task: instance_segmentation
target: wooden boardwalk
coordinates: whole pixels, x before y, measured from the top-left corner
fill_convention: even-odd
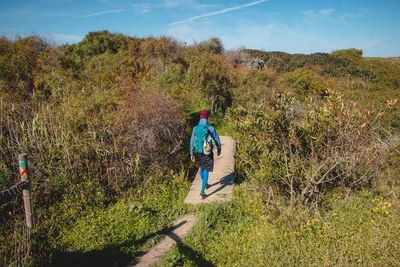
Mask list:
[[[236,143],[231,137],[225,136],[220,136],[222,151],[221,155],[217,156],[214,150],[214,171],[210,173],[208,183],[210,184],[210,188],[206,189],[207,198],[203,200],[200,197],[200,192],[202,184],[199,170],[197,173],[190,190],[184,202],[186,204],[204,204],[219,201],[230,201],[233,189],[234,175],[234,170],[235,166],[234,157],[236,150]],[[173,230],[167,234],[165,238],[154,247],[144,253],[144,255],[130,262],[127,266],[149,266],[157,262],[168,252],[173,245],[177,244],[192,227],[196,220],[195,215],[187,215],[174,222],[172,226]]]
[[[236,143],[230,136],[220,136],[222,153],[218,157],[214,146],[214,171],[209,174],[208,184],[211,186],[204,192],[209,196],[203,200],[200,198],[200,194],[202,183],[199,170],[197,173],[190,190],[184,202],[186,204],[205,204],[217,201],[230,201],[232,193],[233,187],[235,163],[235,159],[234,157],[236,150]]]

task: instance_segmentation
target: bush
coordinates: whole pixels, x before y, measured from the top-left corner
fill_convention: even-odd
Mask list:
[[[170,223],[179,216],[186,213],[186,209],[183,203],[187,193],[189,184],[185,179],[185,173],[177,174],[171,173],[167,182],[157,183],[160,178],[155,177],[142,194],[138,194],[127,200],[121,200],[105,210],[98,209],[80,218],[75,224],[70,227],[62,229],[61,240],[58,252],[54,255],[53,264],[56,265],[74,262],[82,266],[86,261],[89,265],[108,266],[116,263],[125,264],[142,250],[155,244],[169,229]]]
[[[0,98],[8,101],[12,101],[16,104],[22,102],[28,102],[34,96],[41,98],[48,99],[49,93],[44,86],[43,81],[45,73],[52,69],[52,65],[57,64],[55,60],[47,56],[52,54],[52,47],[43,39],[37,36],[31,36],[24,38],[18,38],[13,42],[4,37],[0,37],[0,86],[1,84]]]
[[[340,57],[344,58],[348,60],[357,60],[361,59],[363,52],[362,50],[354,49],[356,48],[352,48],[350,49],[337,50],[333,52],[332,51],[332,55],[336,57]]]
[[[187,62],[190,64],[186,74],[187,83],[190,87],[192,92],[199,92],[203,98],[207,100],[211,107],[211,113],[213,114],[219,111],[223,112],[226,108],[230,106],[232,98],[231,93],[231,80],[229,70],[225,65],[222,56],[218,54],[208,53],[198,55],[188,56]]]
[[[219,38],[213,37],[215,38],[211,38],[208,40],[201,42],[198,46],[199,51],[203,53],[205,52],[208,53],[220,54],[224,52],[224,48],[222,44],[222,42]]]
[[[290,54],[282,52],[264,52],[256,50],[247,50],[248,54],[253,58],[249,60],[255,59],[260,62],[256,65],[266,68],[272,68],[281,73],[292,72],[299,68],[322,68],[321,70],[322,74],[327,75],[331,75],[335,77],[339,77],[344,76],[349,73],[349,62],[345,59],[328,54],[324,53],[316,53],[308,55],[300,54]]]
[[[272,114],[267,113],[263,107],[250,111],[243,108],[233,109],[228,117],[233,118],[230,122],[233,129],[234,137],[238,144],[237,157],[237,171],[243,178],[253,182],[264,191],[264,197],[268,198],[270,186],[275,186],[293,202],[297,199],[304,203],[317,204],[323,192],[328,191],[340,185],[353,188],[366,183],[377,177],[385,160],[385,152],[375,139],[376,122],[382,114],[369,114],[363,117],[358,111],[345,106],[342,97],[330,91],[330,96],[323,102],[312,102],[307,106],[298,104],[292,99],[282,96],[276,100],[276,111]]]
[[[28,73],[23,77],[28,83],[21,87],[28,97],[19,99],[11,97],[15,94],[11,86],[20,75],[9,77],[7,72],[2,73],[0,103],[0,175],[7,178],[0,186],[7,187],[14,184],[18,168],[16,160],[18,153],[28,152],[29,175],[32,179],[37,222],[40,226],[36,233],[34,244],[35,255],[43,262],[47,262],[59,246],[60,233],[78,220],[82,216],[86,216],[95,210],[105,208],[124,196],[139,193],[134,189],[145,188],[151,176],[157,174],[159,180],[168,179],[161,175],[186,166],[180,162],[187,156],[181,150],[183,146],[183,133],[186,123],[181,105],[175,100],[162,93],[140,90],[135,82],[137,68],[131,68],[129,55],[122,50],[126,41],[90,43],[88,38],[78,50],[85,47],[94,53],[89,56],[84,53],[81,62],[75,58],[77,51],[66,48],[54,49],[46,46],[42,49],[34,45],[39,41],[35,39],[12,42],[5,39],[1,46],[9,57],[20,58],[18,64],[25,67],[19,70]],[[13,225],[23,222],[23,212],[19,210],[16,219],[7,216],[3,218],[1,230],[7,238],[7,245],[13,236]],[[9,255],[15,247],[2,245],[0,252],[2,256]],[[32,89],[39,80],[44,93],[48,92],[45,97],[38,97],[38,90]],[[2,207],[1,213],[8,214],[12,204],[8,203]],[[119,36],[100,36],[101,40]],[[23,51],[12,48],[21,45]],[[28,253],[25,258],[33,255]]]
[[[67,55],[70,55],[73,59],[78,65],[84,64],[87,59],[94,56],[104,54],[102,53],[108,52],[112,54],[115,54],[122,49],[126,49],[127,45],[127,39],[124,35],[120,34],[113,34],[106,31],[101,31],[97,32],[89,32],[82,41],[77,44],[72,45],[67,47]]]
[[[266,69],[262,70],[250,70],[246,72],[239,76],[234,86],[233,93],[233,106],[239,106],[237,105],[245,106],[249,109],[253,109],[256,105],[269,105],[272,101],[275,89],[274,86],[277,79],[279,75],[272,69]]]
[[[327,95],[329,90],[334,86],[334,82],[332,78],[326,76],[322,76],[317,69],[299,68],[292,72],[287,73],[282,76],[281,86],[293,90],[299,97],[303,98],[307,96],[314,95],[318,96],[323,97]]]

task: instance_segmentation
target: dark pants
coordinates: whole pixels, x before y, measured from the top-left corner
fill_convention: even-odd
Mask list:
[[[196,160],[199,162],[200,168],[207,170],[208,172],[212,172],[213,170],[214,161],[213,156],[213,152],[212,152],[208,155],[206,155],[202,153],[199,153],[195,154]]]
[[[202,153],[197,153],[195,156],[200,166],[200,172],[202,180],[202,188],[200,194],[203,195],[204,195],[204,191],[208,181],[209,173],[213,171],[214,160],[213,159],[213,154],[211,151],[210,155],[206,155]]]

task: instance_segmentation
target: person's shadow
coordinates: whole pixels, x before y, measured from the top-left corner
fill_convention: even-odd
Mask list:
[[[213,195],[220,191],[227,186],[229,186],[233,185],[234,181],[234,174],[232,173],[229,174],[223,177],[217,182],[209,185],[209,190],[214,187],[217,186],[219,186],[207,195],[209,196]]]
[[[211,267],[215,266],[214,264],[207,260],[203,258],[203,256],[198,252],[190,247],[186,245],[180,240],[178,236],[171,232],[171,233],[168,234],[168,236],[177,242],[176,245],[178,249],[180,254],[184,255],[196,263],[196,266],[207,267]]]
[[[213,264],[203,258],[202,255],[190,247],[183,244],[179,237],[175,234],[172,231],[182,226],[187,223],[187,221],[183,221],[174,226],[166,227],[158,231],[149,234],[139,239],[134,239],[118,245],[106,247],[104,249],[87,252],[79,251],[67,252],[69,251],[57,251],[54,256],[52,263],[48,266],[66,267],[75,266],[79,267],[82,266],[88,267],[93,266],[99,267],[100,266],[133,266],[138,264],[138,258],[144,255],[144,252],[140,252],[133,255],[121,251],[121,248],[132,246],[139,247],[149,240],[157,236],[163,235],[167,235],[171,238],[176,241],[179,252],[195,262],[199,266],[214,266]],[[135,260],[132,260],[132,256],[134,256]]]

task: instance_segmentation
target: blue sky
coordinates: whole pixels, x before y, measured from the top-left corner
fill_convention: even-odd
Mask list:
[[[336,1],[326,0],[241,0],[237,1],[227,0],[206,1],[202,0],[118,0],[0,0],[0,34],[13,38],[17,35],[26,36],[35,33],[54,41],[59,44],[80,42],[89,31],[107,30],[137,37],[159,36],[168,35],[188,44],[216,37],[221,39],[226,50],[243,47],[268,51],[282,51],[290,53],[298,53],[331,52],[338,49],[353,48],[362,49],[365,56],[400,56],[400,0],[340,0]]]

